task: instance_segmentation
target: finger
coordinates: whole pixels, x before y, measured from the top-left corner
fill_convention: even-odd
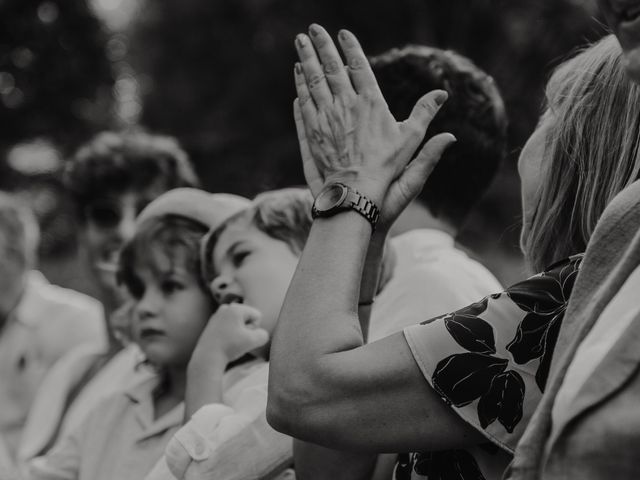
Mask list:
[[[360,94],[366,93],[375,96],[382,97],[377,81],[368,61],[355,35],[346,30],[341,30],[338,36],[340,45],[345,57],[351,81],[357,93]]]
[[[313,45],[308,36],[304,34],[298,34],[295,43],[298,55],[310,94],[317,106],[330,105],[333,103],[333,95],[329,87],[321,65]]]
[[[256,324],[260,322],[262,315],[260,311],[255,308],[245,304],[236,303],[228,305],[228,306],[233,312],[237,318],[240,317],[245,324],[248,321],[256,323]]]
[[[250,332],[250,340],[253,346],[248,350],[250,351],[260,347],[266,344],[269,340],[269,333],[265,330],[261,328],[256,329]]]
[[[294,99],[294,117],[303,166],[303,172],[307,183],[314,197],[318,194],[323,183],[323,179],[315,163],[310,150],[306,135],[306,133],[298,99]]]
[[[297,61],[294,68],[294,79],[297,95],[300,102],[300,106],[305,109],[308,113],[313,114],[317,111],[308,88],[305,76],[302,69],[302,65]]]
[[[331,91],[335,96],[342,95],[354,92],[349,76],[346,70],[339,52],[327,31],[321,26],[313,23],[309,28],[310,37],[320,59],[323,70],[325,74],[327,83]]]
[[[451,145],[456,142],[456,138],[447,132],[436,136],[431,139],[420,152],[416,158],[406,167],[398,179],[393,185],[388,195],[397,199],[396,201],[402,203],[402,210],[415,198],[419,195],[423,188],[425,183],[444,152]]]
[[[417,195],[446,150],[448,148],[457,142],[456,137],[449,133],[441,133],[431,138],[423,147],[416,157],[407,167],[402,175],[405,179],[407,183],[407,187],[413,190],[417,190],[415,194]]]
[[[434,90],[421,97],[414,107],[408,119],[403,122],[403,125],[416,133],[420,140],[423,138],[429,125],[442,106],[448,100],[448,93],[444,90]]]

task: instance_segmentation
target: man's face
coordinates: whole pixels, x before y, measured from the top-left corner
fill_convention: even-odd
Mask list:
[[[607,22],[618,39],[624,52],[625,64],[628,73],[635,82],[640,83],[640,0],[599,0],[599,6]]]
[[[117,270],[120,252],[125,243],[131,239],[135,232],[135,219],[142,209],[167,189],[159,182],[146,188],[134,191],[127,191],[115,193],[96,200],[91,204],[85,207],[85,223],[83,231],[83,238],[92,270],[101,287],[118,299],[121,291],[117,285],[115,274]]]

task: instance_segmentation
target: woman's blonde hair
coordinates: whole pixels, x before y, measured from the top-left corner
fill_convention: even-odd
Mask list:
[[[530,228],[521,243],[528,266],[535,271],[541,271],[549,265],[570,255],[583,252],[602,212],[615,195],[638,178],[640,167],[639,151],[640,137],[640,88],[627,78],[623,63],[621,49],[615,37],[610,35],[591,46],[557,68],[547,85],[547,108],[554,121],[548,132],[545,147],[545,163],[538,192],[538,203],[532,218]]]

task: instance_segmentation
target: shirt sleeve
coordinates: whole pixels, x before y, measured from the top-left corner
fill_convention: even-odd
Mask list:
[[[266,420],[267,379],[266,370],[261,374],[253,379],[260,383],[244,388],[229,405],[219,404],[206,405],[196,412],[189,421],[173,436],[165,450],[165,455],[148,476],[146,480],[186,479],[247,480],[271,477],[284,470],[292,461],[292,439],[277,432],[269,426]]]
[[[543,393],[555,344],[570,294],[582,259],[581,254],[555,264],[544,272],[512,286],[501,293],[488,296],[482,300],[458,311],[406,328],[404,333],[414,357],[426,380],[443,399],[458,415],[488,438],[491,442],[510,452],[514,450]]]
[[[27,466],[27,473],[23,476],[29,480],[77,480],[79,475],[80,461],[80,443],[81,431],[75,431],[57,443],[55,448],[50,451],[47,455],[35,458],[30,461]]]

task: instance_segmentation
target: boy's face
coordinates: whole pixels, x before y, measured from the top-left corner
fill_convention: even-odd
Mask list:
[[[140,282],[139,291],[131,292],[135,297],[133,334],[134,338],[152,364],[163,366],[173,366],[182,367],[187,365],[199,338],[214,309],[210,295],[201,288],[196,277],[177,262],[162,257],[153,268],[143,266],[135,269]]]
[[[607,22],[617,37],[623,49],[627,71],[631,78],[636,82],[640,82],[640,0],[599,0],[599,6]]]
[[[161,182],[152,185],[138,191],[129,191],[121,192],[98,199],[85,207],[85,223],[83,231],[83,238],[89,258],[90,265],[102,288],[114,296],[118,304],[120,296],[115,277],[117,269],[119,253],[124,244],[132,238],[135,231],[135,219],[142,209],[166,190]]]
[[[216,277],[211,283],[211,289],[217,301],[221,303],[230,303],[238,301],[255,308],[262,313],[261,327],[268,331],[270,335],[273,333],[286,293],[296,268],[299,258],[286,243],[271,237],[258,229],[246,219],[240,219],[226,226],[219,237],[213,252],[213,260]]]

